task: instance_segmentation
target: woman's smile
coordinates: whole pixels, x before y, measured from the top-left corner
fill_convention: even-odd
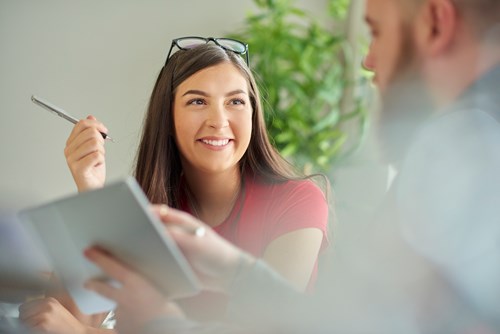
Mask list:
[[[212,150],[222,150],[226,148],[233,140],[228,138],[222,138],[218,139],[210,138],[203,138],[198,140],[198,142],[202,143],[204,147],[205,147]]]

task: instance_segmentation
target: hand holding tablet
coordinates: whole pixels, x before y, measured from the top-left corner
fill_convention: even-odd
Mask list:
[[[100,189],[86,192],[38,207],[21,211],[20,218],[29,225],[45,246],[54,265],[54,269],[82,312],[90,314],[107,311],[114,307],[114,302],[84,288],[84,283],[91,278],[108,279],[104,273],[84,257],[84,251],[92,246],[97,246],[109,252],[121,262],[145,277],[169,298],[173,299],[193,295],[199,291],[199,282],[182,254],[168,234],[164,226],[149,209],[149,202],[135,180],[131,177]]]

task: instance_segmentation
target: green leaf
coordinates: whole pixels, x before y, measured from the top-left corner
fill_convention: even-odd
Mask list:
[[[355,82],[351,77],[352,73],[360,73],[359,64],[352,64],[351,50],[343,27],[347,22],[348,0],[327,0],[325,10],[335,22],[335,26],[341,29],[334,29],[326,22],[297,7],[295,0],[255,0],[257,11],[247,17],[243,28],[229,37],[244,40],[249,44],[251,70],[256,73],[257,81],[263,100],[264,115],[269,134],[281,154],[302,168],[310,169],[314,171],[329,171],[334,164],[356,148],[346,147],[347,135],[343,130],[343,123],[356,124],[359,128],[359,138],[350,142],[360,142],[367,128],[367,119],[365,109],[360,102],[351,110],[341,110],[342,102],[346,97],[347,89],[366,84],[366,80]]]
[[[315,125],[313,126],[312,131],[317,132],[325,130],[331,130],[328,128],[330,128],[337,124],[340,118],[340,116],[338,112],[332,111],[325,117],[319,122]]]

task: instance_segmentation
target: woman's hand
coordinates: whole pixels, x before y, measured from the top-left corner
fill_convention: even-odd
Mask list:
[[[65,307],[61,305],[57,299],[48,296],[47,298],[39,299],[23,303],[19,308],[19,320],[27,327],[33,330],[37,333],[64,334],[71,333],[78,334],[82,334],[86,333],[86,326],[84,325],[69,312]]]
[[[169,232],[170,236],[174,239],[200,280],[204,289],[216,291],[227,291],[231,283],[240,270],[253,265],[255,259],[238,248],[220,236],[208,226],[187,213],[162,205],[160,206],[154,206],[153,209],[165,224]],[[199,235],[198,231],[204,231],[202,236]]]
[[[41,298],[23,303],[19,309],[19,318],[27,327],[35,330],[38,332],[54,334],[61,333],[113,333],[115,332],[99,328],[107,315],[105,313],[88,315],[81,312],[67,291],[55,275],[49,272],[44,272],[40,274],[48,279],[50,283],[45,295],[45,298]]]
[[[84,325],[93,328],[99,328],[105,319],[108,313],[86,314],[82,313],[69,293],[54,273],[48,273],[51,284],[49,290],[48,288],[45,294],[45,297],[51,297],[55,299],[68,311],[80,322]]]
[[[119,333],[139,333],[146,323],[160,317],[177,317],[184,318],[182,311],[175,303],[169,302],[166,296],[145,278],[116,259],[104,250],[94,247],[85,251],[85,256],[103,271],[106,275],[114,280],[116,284],[94,279],[87,282],[85,287],[107,298],[115,301],[118,305],[115,311],[116,321],[116,328]],[[165,224],[171,236],[177,243],[200,280],[204,289],[219,291],[226,291],[235,276],[240,269],[253,265],[254,259],[221,237],[209,227],[188,214],[165,206],[154,206],[153,209]]]
[[[116,324],[116,328],[119,333],[140,333],[145,324],[152,320],[162,317],[185,317],[180,308],[174,302],[169,302],[165,296],[151,283],[146,279],[123,264],[103,250],[95,247],[85,250],[85,256],[110,277],[118,283],[116,284],[95,279],[86,282],[85,287],[109,299],[113,300],[118,304],[115,310]]]
[[[106,127],[92,116],[88,116],[87,118],[78,122],[74,127],[67,141],[64,151],[67,163],[77,186],[79,192],[102,187],[104,185],[106,173],[105,160],[104,138],[102,137],[101,132],[105,133],[109,132]]]

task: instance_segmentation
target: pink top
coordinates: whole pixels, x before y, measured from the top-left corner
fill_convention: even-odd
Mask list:
[[[323,233],[322,251],[328,244],[327,234],[328,206],[323,193],[311,180],[288,181],[281,183],[267,183],[259,178],[247,174],[243,188],[230,214],[224,222],[213,228],[219,234],[240,248],[258,257],[262,257],[268,245],[277,238],[291,231],[306,228],[319,228]],[[221,320],[225,312],[226,297],[220,298],[221,294],[205,292],[195,297],[186,299],[180,303],[188,314],[193,318],[200,320]],[[192,213],[186,195],[181,197],[181,210]],[[316,280],[317,270],[316,262],[307,290],[311,290]]]

